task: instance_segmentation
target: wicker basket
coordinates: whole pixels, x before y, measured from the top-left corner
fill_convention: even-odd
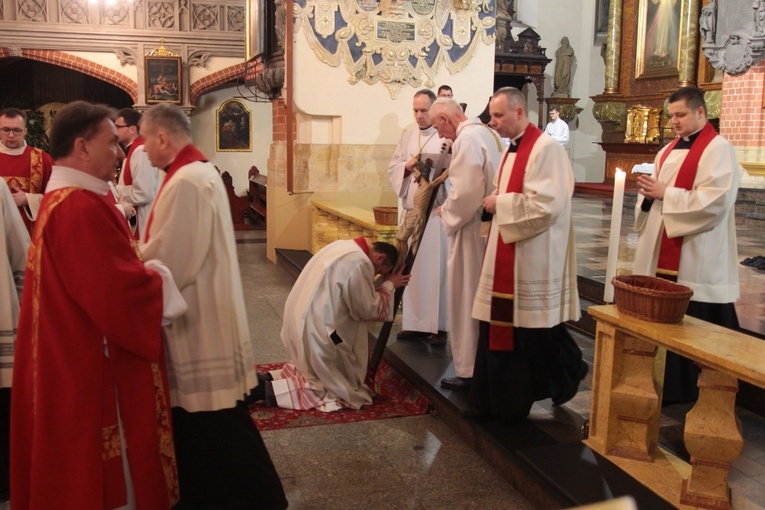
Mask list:
[[[665,323],[677,322],[683,319],[693,292],[690,288],[660,278],[636,275],[618,276],[612,280],[616,305],[621,312],[647,321]]]
[[[394,206],[374,206],[373,211],[376,223],[382,225],[398,225],[398,208]]]

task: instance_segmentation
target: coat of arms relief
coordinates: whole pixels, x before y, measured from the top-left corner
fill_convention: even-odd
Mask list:
[[[304,31],[310,47],[321,61],[335,67],[343,64],[349,75],[348,81],[354,84],[362,81],[368,84],[384,83],[394,100],[403,86],[432,87],[434,75],[444,66],[452,75],[465,68],[481,45],[494,46],[496,0],[296,0],[294,4],[295,32]]]
[[[702,8],[699,24],[699,29],[702,48],[713,67],[720,69],[732,75],[742,74],[765,56],[765,0],[712,0]]]

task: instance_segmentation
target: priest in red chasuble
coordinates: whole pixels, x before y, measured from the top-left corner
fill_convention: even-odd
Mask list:
[[[634,274],[666,277],[693,289],[693,295],[687,311],[688,315],[736,330],[739,326],[734,304],[739,296],[738,263],[734,206],[740,182],[739,168],[734,147],[718,133],[707,120],[703,92],[693,87],[685,87],[677,90],[668,99],[668,109],[672,127],[678,137],[656,155],[654,176],[642,175],[638,177],[639,195],[635,211],[635,228],[640,233],[634,261]],[[699,369],[695,362],[667,351],[662,404],[693,402],[698,396],[697,380]]]
[[[178,498],[177,481],[161,329],[163,315],[169,316],[171,280],[167,268],[145,269],[124,219],[115,207],[107,186],[117,162],[120,148],[111,108],[76,101],[58,111],[51,133],[51,152],[56,162],[43,199],[29,254],[15,354],[11,416],[11,506],[16,509],[169,509]]]
[[[45,187],[50,175],[53,162],[52,158],[42,150],[28,146],[25,140],[25,136],[27,132],[25,115],[20,110],[13,108],[6,108],[0,112],[0,176],[3,177],[11,190],[14,201],[19,208],[20,212],[30,234],[32,233],[33,222],[36,218]]]

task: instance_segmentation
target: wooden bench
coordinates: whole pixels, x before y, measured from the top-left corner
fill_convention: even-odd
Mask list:
[[[740,455],[743,445],[740,422],[735,413],[735,401],[739,379],[765,388],[765,341],[686,316],[682,322],[669,324],[647,322],[619,312],[614,305],[589,307],[589,312],[597,321],[595,361],[589,435],[585,444],[618,466],[668,502],[679,508],[731,509],[728,475],[732,461]],[[685,446],[691,457],[690,465],[657,446],[666,349],[678,353],[697,362],[702,368],[698,379],[699,399],[686,417],[684,437]]]

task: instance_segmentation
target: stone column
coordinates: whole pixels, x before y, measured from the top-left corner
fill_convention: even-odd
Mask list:
[[[617,94],[619,90],[620,59],[621,47],[622,21],[622,1],[611,1],[609,5],[609,13],[608,30],[606,44],[606,54],[605,89],[604,94]]]
[[[683,16],[680,22],[680,38],[679,59],[680,63],[679,74],[679,87],[695,86],[696,82],[696,73],[698,49],[697,45],[699,30],[700,0],[683,0],[683,5],[681,9]]]

